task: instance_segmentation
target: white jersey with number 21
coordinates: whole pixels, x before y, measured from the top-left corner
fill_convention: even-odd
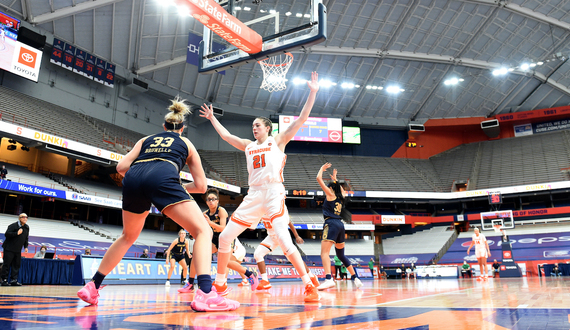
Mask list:
[[[280,150],[273,136],[269,136],[262,144],[258,144],[257,141],[252,142],[246,147],[245,151],[249,176],[248,182],[249,186],[261,186],[270,183],[283,183],[283,171],[286,161],[286,154]]]

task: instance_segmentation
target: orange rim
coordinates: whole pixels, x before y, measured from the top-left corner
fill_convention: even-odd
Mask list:
[[[273,67],[277,67],[289,65],[293,60],[294,58],[292,54],[288,52],[283,54],[286,55],[290,57],[289,61],[279,64],[274,64],[266,63],[264,62],[270,59],[268,58],[259,61],[257,62],[261,65]]]

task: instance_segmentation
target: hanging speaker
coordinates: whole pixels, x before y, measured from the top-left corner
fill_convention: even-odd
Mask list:
[[[17,40],[18,41],[37,49],[42,50],[45,45],[46,40],[46,36],[41,35],[27,28],[22,26],[18,31],[18,35]]]
[[[498,137],[500,133],[500,129],[498,120],[496,119],[492,119],[494,120],[482,121],[481,123],[481,127],[485,134],[490,138],[494,138]]]

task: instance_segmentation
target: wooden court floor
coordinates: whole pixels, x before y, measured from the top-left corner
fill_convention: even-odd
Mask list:
[[[189,306],[193,294],[177,294],[178,284],[169,288],[161,285],[111,285],[102,289],[99,306],[88,306],[74,295],[80,287],[64,286],[42,286],[0,287],[0,329],[219,329],[416,329],[570,329],[570,280],[563,278],[542,278],[532,277],[516,279],[489,279],[486,283],[470,279],[372,280],[365,281],[362,290],[353,290],[351,283],[338,281],[337,288],[324,291],[320,303],[303,304],[303,288],[300,281],[286,282],[273,282],[273,288],[267,292],[252,292],[247,288],[240,288],[233,284],[229,296],[243,304],[234,312],[194,313]]]

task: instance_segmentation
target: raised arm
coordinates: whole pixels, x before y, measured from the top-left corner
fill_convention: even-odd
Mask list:
[[[227,142],[231,145],[240,150],[244,151],[247,145],[253,141],[246,139],[240,138],[230,133],[216,118],[213,113],[213,105],[208,106],[205,104],[201,106],[200,117],[204,117],[210,121],[217,132],[223,140]]]
[[[313,106],[315,101],[316,95],[319,89],[318,76],[317,72],[312,72],[311,77],[311,81],[306,83],[310,89],[310,93],[308,98],[298,118],[294,121],[291,124],[283,133],[278,134],[275,138],[278,145],[283,151],[286,144],[294,137],[297,132],[308,118]]]
[[[326,186],[322,178],[322,176],[324,172],[325,171],[333,165],[331,163],[327,163],[323,165],[322,165],[318,173],[316,178],[321,188],[328,198],[334,198],[335,196],[334,191],[330,188]]]

